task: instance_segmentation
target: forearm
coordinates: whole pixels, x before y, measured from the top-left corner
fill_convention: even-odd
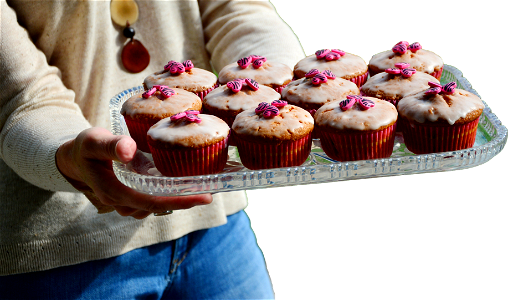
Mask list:
[[[264,56],[271,60],[280,62],[292,67],[305,55],[298,39],[291,29],[278,15],[270,2],[266,1],[200,1],[207,50],[211,53],[212,64],[217,71],[227,64],[234,62],[242,57],[254,54]]]
[[[90,126],[81,113],[78,106],[74,102],[74,93],[66,88],[61,81],[58,69],[47,64],[44,54],[34,46],[25,30],[18,24],[13,10],[2,1],[0,72],[0,157],[20,176],[27,181],[44,189],[53,190],[76,191],[56,169],[55,154],[60,145],[73,138],[81,131]]]

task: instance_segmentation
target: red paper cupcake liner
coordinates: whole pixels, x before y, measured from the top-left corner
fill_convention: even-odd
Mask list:
[[[365,82],[366,82],[369,74],[369,72],[366,72],[365,74],[349,79],[351,81],[357,85],[359,89]]]
[[[393,151],[396,124],[381,130],[373,132],[371,131],[363,133],[339,133],[341,132],[334,133],[323,131],[320,132],[320,140],[323,151],[331,158],[338,161],[349,161],[385,158],[390,157]]]
[[[211,91],[218,87],[219,86],[219,82],[217,81],[215,85],[211,88],[208,89],[204,91],[199,92],[195,92],[196,95],[199,96],[202,101],[203,101],[204,97]]]
[[[236,115],[232,117],[217,116],[227,123],[227,124],[231,129],[233,124],[233,123],[236,117]],[[234,134],[231,134],[229,138],[229,145],[234,146],[236,146],[236,142],[234,136]]]
[[[280,94],[282,93],[282,90],[290,83],[286,84],[282,86],[280,86],[276,88],[273,89]]]
[[[441,125],[426,125],[418,123],[412,123],[405,119],[401,118],[401,122],[403,127],[403,136],[406,147],[412,152],[416,154],[421,154],[443,152],[459,150],[473,147],[475,140],[479,118],[468,123],[456,125]]]
[[[237,137],[236,140],[238,151],[242,164],[249,169],[253,170],[264,169],[298,166],[304,163],[310,154],[312,143],[311,133],[306,136],[296,141],[288,141],[277,145],[263,144],[255,142],[249,142]]]
[[[315,126],[311,134],[312,135],[312,139],[319,139],[320,137],[319,138],[318,128]],[[312,110],[308,110],[308,111],[314,119],[314,116],[317,110],[315,109],[310,109]]]
[[[219,173],[223,170],[226,164],[228,155],[228,138],[225,139],[215,144],[201,148],[191,148],[174,150],[168,149],[158,149],[149,144],[156,169],[165,176],[171,177],[194,176]]]
[[[440,80],[441,76],[442,76],[443,70],[444,67],[441,67],[441,69],[439,71],[431,73],[430,75],[434,77],[439,80]]]
[[[147,139],[147,133],[151,126],[152,126],[157,122],[143,122],[130,119],[126,117],[125,120],[128,129],[131,137],[136,143],[137,149],[150,154],[150,150]]]

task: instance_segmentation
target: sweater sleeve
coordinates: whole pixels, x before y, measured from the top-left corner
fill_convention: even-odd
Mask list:
[[[264,56],[268,59],[283,63],[292,68],[300,60],[305,56],[303,49],[297,37],[289,26],[280,18],[272,4],[268,1],[218,1],[200,0],[200,7],[206,42],[206,47],[211,56],[211,62],[216,71],[220,71],[225,65],[232,63],[242,57],[254,54]]]
[[[90,127],[78,106],[74,102],[74,92],[66,88],[61,80],[60,70],[48,64],[45,56],[32,42],[27,32],[18,22],[14,10],[7,5],[5,1],[1,1],[0,66],[0,158],[23,179],[41,188],[52,191],[76,191],[65,179],[57,169],[55,161],[55,153],[61,144],[75,137],[81,131]]]

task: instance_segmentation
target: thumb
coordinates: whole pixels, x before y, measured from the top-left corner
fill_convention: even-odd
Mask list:
[[[119,136],[119,139],[116,144],[115,151],[116,156],[117,160],[123,163],[127,163],[131,161],[133,158],[137,149],[137,146],[135,142],[132,138],[128,136],[122,135],[123,136]]]
[[[92,128],[82,132],[77,139],[81,141],[80,151],[84,158],[102,160],[114,160],[126,163],[132,160],[136,151],[136,142],[131,138],[124,135],[115,135],[103,128]]]

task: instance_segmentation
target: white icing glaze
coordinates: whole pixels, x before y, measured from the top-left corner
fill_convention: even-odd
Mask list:
[[[367,95],[373,97],[389,99],[400,99],[409,94],[428,89],[429,88],[428,81],[439,83],[439,80],[429,74],[421,72],[416,72],[410,78],[406,78],[399,74],[393,75],[384,72],[376,74],[375,76],[369,78],[365,84],[361,87],[361,91]]]
[[[401,55],[394,53],[391,49],[386,51],[379,53],[373,56],[369,62],[369,65],[375,66],[378,69],[382,71],[389,68],[393,68],[396,63],[403,63],[401,62],[409,63],[411,67],[419,71],[431,74],[436,70],[441,68],[443,66],[443,62],[442,58],[433,52],[427,50],[421,49],[414,53],[408,50],[407,52]]]
[[[296,105],[305,103],[314,104],[322,104],[340,99],[345,99],[347,95],[359,95],[360,91],[355,83],[338,77],[334,79],[328,79],[328,81],[317,86],[313,85],[311,81],[313,78],[303,78],[295,80],[288,84],[282,91],[282,99],[292,102],[290,103]]]
[[[371,97],[363,97],[375,102],[375,106],[367,110],[363,110],[357,102],[351,108],[343,112],[340,106],[341,99],[323,105],[314,115],[315,121],[317,126],[339,130],[347,130],[345,129],[362,131],[369,130],[376,130],[393,123],[397,120],[397,111],[394,105],[386,101]]]
[[[212,87],[217,83],[217,78],[215,74],[206,70],[198,68],[192,68],[191,70],[178,75],[173,75],[169,72],[162,71],[152,74],[148,76],[144,79],[144,83],[149,90],[153,85],[165,85],[171,88],[175,87],[184,89],[193,92],[198,92]]]
[[[427,121],[434,122],[440,119],[447,121],[452,126],[458,119],[467,117],[465,116],[470,113],[477,110],[484,109],[484,105],[480,98],[470,92],[460,89],[455,89],[455,93],[451,95],[445,95],[441,94],[433,95],[425,95],[425,91],[410,95],[401,99],[399,102],[397,107],[401,116],[420,123],[423,123]]]
[[[162,97],[158,91],[147,99],[142,97],[142,94],[137,94],[128,99],[123,105],[120,114],[128,116],[134,119],[140,115],[149,115],[155,118],[162,118],[193,108],[199,110],[201,109],[201,99],[195,94],[182,89],[172,88],[175,92],[175,94],[167,99]]]
[[[213,90],[203,99],[203,103],[207,106],[221,110],[242,111],[250,108],[257,107],[259,103],[264,102],[270,103],[274,100],[280,99],[280,94],[270,87],[260,85],[257,91],[252,90],[249,86],[245,86],[237,93],[232,92],[227,86],[223,85]]]
[[[299,72],[304,74],[308,72],[312,69],[316,69],[322,72],[326,70],[329,70],[338,77],[348,79],[361,75],[367,72],[368,70],[367,64],[365,62],[361,57],[350,53],[346,53],[345,55],[340,57],[338,60],[328,61],[325,59],[317,59],[315,54],[310,55],[305,58],[301,60],[295,65],[294,70],[295,73]]]
[[[288,132],[291,135],[295,134],[298,129],[306,128],[310,123],[313,128],[314,121],[309,112],[299,107],[292,105],[287,105],[279,109],[281,113],[277,116],[270,118],[264,118],[263,116],[255,114],[255,108],[249,109],[237,115],[231,128],[239,135],[248,136],[269,136],[278,139],[283,139],[288,136]]]
[[[225,66],[219,73],[219,80],[220,84],[225,84],[228,82],[238,78],[249,78],[253,79],[262,85],[275,85],[282,86],[284,83],[293,78],[293,73],[290,67],[284,64],[270,61],[266,61],[259,69],[255,69],[251,63],[246,69],[240,68],[236,62]]]
[[[199,145],[205,145],[210,141],[219,138],[224,138],[228,136],[230,128],[224,121],[219,118],[212,115],[202,114],[197,115],[202,121],[199,123],[193,122],[189,122],[183,119],[172,121],[171,118],[166,118],[159,121],[149,129],[147,134],[154,140],[176,145],[187,147],[193,146],[195,147],[199,147]]]

